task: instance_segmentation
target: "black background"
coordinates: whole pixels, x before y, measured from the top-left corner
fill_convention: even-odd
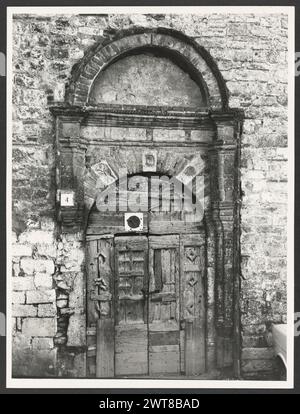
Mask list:
[[[36,390],[30,389],[6,389],[6,354],[5,337],[0,337],[0,393],[2,398],[6,394],[73,394],[68,400],[68,409],[72,401],[78,409],[85,406],[85,410],[98,408],[98,401],[108,396],[112,399],[130,399],[133,394],[135,399],[141,398],[143,393],[145,397],[162,397],[171,398],[175,395],[189,394],[190,398],[198,396],[202,400],[205,394],[300,394],[300,335],[295,340],[295,386],[293,390],[262,390],[248,389],[241,390],[227,389],[148,389],[62,389],[53,389],[49,390],[43,389]],[[33,1],[0,1],[0,51],[6,54],[6,7],[43,6],[91,6],[91,13],[93,6],[129,6],[133,8],[139,6],[295,6],[295,14],[296,18],[295,33],[296,51],[300,52],[300,0],[288,1],[193,1],[186,0],[174,1],[149,1],[141,0],[133,1],[93,0],[77,1],[73,0]],[[0,312],[6,314],[6,183],[6,77],[0,77],[0,197],[0,241],[1,245],[0,254]],[[297,209],[299,203],[300,189],[298,185],[299,179],[300,158],[298,138],[300,133],[300,75],[295,78],[295,92],[296,96],[295,105],[295,153],[295,247],[295,312],[300,312],[300,286],[299,282],[300,268],[297,253],[300,247],[299,224],[300,215]],[[40,412],[47,408],[51,409],[55,408],[60,411],[64,408],[63,402],[59,402],[54,398],[44,397],[44,406],[30,404],[31,412],[38,408]],[[15,404],[22,405],[25,410],[29,409],[26,402],[27,398],[24,395],[20,398],[14,398],[9,409],[13,409]],[[214,407],[210,406],[210,410]]]

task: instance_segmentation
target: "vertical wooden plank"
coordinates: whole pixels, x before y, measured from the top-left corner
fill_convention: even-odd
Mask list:
[[[168,249],[162,249],[161,252],[161,259],[162,277],[162,281],[163,285],[168,284],[170,281],[171,266],[170,261],[170,250]]]
[[[178,270],[179,264],[179,236],[151,236],[149,239],[149,257],[154,256],[155,260],[153,272],[156,283],[155,288],[159,287],[159,293],[149,294],[149,307],[150,311],[149,330],[149,343],[150,347],[149,358],[149,371],[150,375],[162,374],[166,375],[171,374],[177,374],[181,371],[180,358],[179,310],[179,274]],[[150,259],[150,268],[152,263]],[[176,342],[173,341],[176,336]],[[155,337],[155,341],[151,340]]]
[[[99,319],[97,325],[97,346],[96,369],[96,376],[99,378],[107,378],[114,377],[114,323],[112,319]]]
[[[99,316],[95,306],[95,302],[91,300],[91,296],[95,289],[94,280],[98,278],[98,257],[97,240],[92,240],[87,242],[87,247],[86,245],[87,253],[86,267],[87,271],[87,318],[88,326],[96,326],[96,322]]]
[[[176,304],[177,305],[175,301],[173,302],[171,302],[170,307],[171,305],[170,315],[170,319],[175,320],[177,319],[177,308]]]
[[[159,290],[159,292],[162,288],[163,282],[162,277],[163,279],[162,266],[162,254],[161,250],[155,249],[154,252],[154,272],[155,286],[155,290]]]
[[[115,302],[118,313],[115,326],[115,340],[116,344],[115,355],[115,376],[140,375],[144,375],[148,373],[148,331],[147,327],[148,315],[148,307],[142,289],[148,289],[148,239],[144,236],[135,236],[122,236],[115,238],[116,259],[115,263],[116,269],[116,279]]]
[[[181,314],[185,321],[185,340],[184,345],[185,349],[184,353],[185,359],[185,372],[187,376],[196,376],[205,372],[206,364],[206,301],[204,277],[206,264],[205,259],[205,247],[199,237],[190,236],[186,236],[182,238],[183,240],[183,255],[182,259],[184,262],[181,268],[182,287],[182,312]]]
[[[148,257],[149,257],[148,261],[149,271],[148,269],[149,277],[149,291],[153,291],[155,290],[155,286],[154,269],[154,250],[150,248],[149,249],[149,253]]]
[[[186,321],[185,334],[185,372],[187,376],[195,376],[199,375],[205,371],[205,358],[203,342],[205,337],[200,319],[195,319],[191,321]]]
[[[170,250],[170,283],[174,283],[173,284],[177,282],[176,277],[176,264],[177,262],[176,257],[177,252],[175,249],[171,249],[173,250]]]

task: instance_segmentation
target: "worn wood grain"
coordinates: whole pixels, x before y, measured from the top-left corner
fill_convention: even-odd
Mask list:
[[[170,374],[179,374],[180,370],[180,354],[179,347],[178,345],[176,351],[159,352],[149,352],[149,374],[152,375],[161,373],[165,375]]]
[[[88,326],[93,325],[91,324],[96,324],[99,317],[98,313],[95,306],[95,302],[91,300],[91,296],[94,292],[94,279],[98,278],[99,274],[98,273],[99,269],[98,268],[98,249],[97,240],[92,240],[87,243],[86,249],[87,255],[86,261],[87,279],[87,316]]]
[[[199,319],[195,319],[192,321],[186,321],[185,336],[185,374],[190,376],[194,376],[199,375],[205,371],[205,347],[204,349],[205,333],[201,322]]]
[[[97,345],[96,372],[96,376],[100,378],[105,378],[114,377],[115,370],[114,369],[114,324],[113,319],[99,319],[97,325]]]

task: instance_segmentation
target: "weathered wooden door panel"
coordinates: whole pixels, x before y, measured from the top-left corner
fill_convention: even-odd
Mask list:
[[[110,318],[106,319],[99,319],[97,325],[97,346],[96,369],[96,376],[100,378],[113,378],[115,369],[114,368],[114,324],[113,319]]]
[[[122,376],[133,375],[144,375],[148,373],[148,339],[147,324],[132,324],[130,325],[118,325],[115,329],[115,357],[116,375]]]
[[[179,236],[169,235],[171,236],[150,236],[149,239],[149,374],[180,374],[180,332],[179,309],[180,305],[179,296]]]
[[[146,297],[145,293],[148,289],[148,238],[143,236],[127,237],[115,237],[115,263],[116,268],[115,287],[115,375],[119,376],[148,374],[148,310]]]
[[[88,293],[89,297],[88,316],[90,331],[95,329],[96,337],[87,337],[90,344],[89,363],[91,367],[90,372],[94,370],[97,377],[130,376],[143,376],[147,375],[160,377],[183,374],[187,376],[196,376],[205,372],[205,338],[206,334],[205,287],[206,264],[205,259],[205,238],[203,234],[191,235],[137,236],[121,236],[114,239],[90,239],[88,243]],[[91,351],[94,346],[98,350],[95,354]]]
[[[87,254],[86,258],[87,274],[87,318],[88,330],[87,341],[88,351],[87,355],[88,361],[88,368],[90,375],[95,375],[98,377],[114,377],[114,323],[113,300],[113,277],[114,273],[113,264],[113,238],[102,238],[98,236],[98,238],[87,238]]]
[[[206,268],[205,259],[205,242],[204,235],[185,235],[181,237],[181,304],[181,318],[184,323],[184,327],[185,333],[182,342],[185,363],[184,370],[186,375],[190,376],[199,375],[205,372],[205,331],[206,327],[205,300],[205,284],[204,280]]]

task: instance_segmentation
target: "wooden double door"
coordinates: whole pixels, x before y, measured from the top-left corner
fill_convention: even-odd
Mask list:
[[[103,240],[94,240],[89,242],[90,258],[94,257],[97,273],[92,275],[98,282],[96,289],[91,279],[88,288],[90,300],[90,317],[96,321],[96,377],[164,377],[184,375],[189,376],[196,376],[205,372],[205,330],[206,326],[205,307],[205,247],[203,239],[200,235],[162,235],[158,236],[136,235],[126,235]],[[98,313],[93,310],[96,302]]]

